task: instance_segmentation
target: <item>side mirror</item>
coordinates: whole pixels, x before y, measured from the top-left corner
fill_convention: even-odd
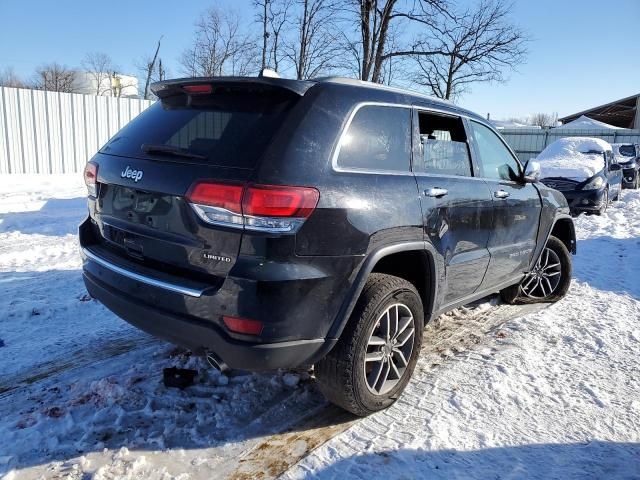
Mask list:
[[[539,162],[533,161],[527,161],[524,167],[523,181],[527,183],[537,183],[540,179],[541,171],[541,167]]]

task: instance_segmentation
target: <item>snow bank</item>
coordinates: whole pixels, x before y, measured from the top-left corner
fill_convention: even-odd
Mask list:
[[[579,137],[558,139],[545,148],[536,159],[541,165],[541,178],[560,177],[582,181],[594,175],[604,168],[604,158],[602,152],[611,151],[611,146],[605,141],[597,138]]]
[[[99,356],[104,350],[99,347],[105,339],[117,339],[119,348],[131,348],[142,338],[135,329],[111,314],[103,307],[88,297],[80,274],[81,262],[78,250],[77,227],[87,212],[85,187],[81,174],[73,175],[20,175],[0,176],[0,335],[3,345],[0,349],[0,378],[8,383],[25,374],[38,375],[53,369],[67,368],[73,364],[73,359],[89,355],[88,347],[97,349],[90,355]]]

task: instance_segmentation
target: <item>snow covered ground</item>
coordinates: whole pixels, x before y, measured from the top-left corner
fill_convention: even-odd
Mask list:
[[[445,478],[640,478],[640,276],[640,192],[624,190],[622,199],[602,217],[579,217],[576,222],[579,240],[572,287],[566,299],[548,308],[504,306],[492,299],[441,317],[427,328],[423,354],[405,395],[389,410],[359,421],[325,404],[307,371],[223,375],[206,367],[201,360],[128,326],[86,295],[80,276],[75,230],[84,213],[84,188],[79,176],[38,177],[0,176],[0,479],[31,478],[178,478],[182,479],[249,478]],[[185,390],[166,389],[161,382],[162,367],[181,366],[199,369],[196,385]]]

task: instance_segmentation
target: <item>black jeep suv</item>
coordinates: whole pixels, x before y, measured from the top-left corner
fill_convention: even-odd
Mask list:
[[[361,416],[390,406],[406,387],[419,355],[424,324],[446,311],[499,291],[507,302],[559,300],[567,291],[571,277],[571,254],[576,248],[573,224],[563,195],[537,182],[538,165],[523,166],[497,132],[478,115],[429,97],[359,81],[342,79],[301,81],[259,77],[170,80],[155,84],[156,102],[110,140],[88,164],[84,173],[89,195],[89,216],[80,227],[85,283],[90,294],[132,325],[211,358],[217,365],[254,371],[314,364],[319,388],[331,401]]]

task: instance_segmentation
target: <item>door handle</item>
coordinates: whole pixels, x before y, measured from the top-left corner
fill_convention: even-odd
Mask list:
[[[494,197],[500,199],[504,199],[510,196],[510,193],[504,190],[497,190],[499,191],[494,191]]]
[[[428,197],[440,198],[448,194],[448,190],[441,188],[435,187],[433,188],[425,189],[424,191],[424,195]]]

